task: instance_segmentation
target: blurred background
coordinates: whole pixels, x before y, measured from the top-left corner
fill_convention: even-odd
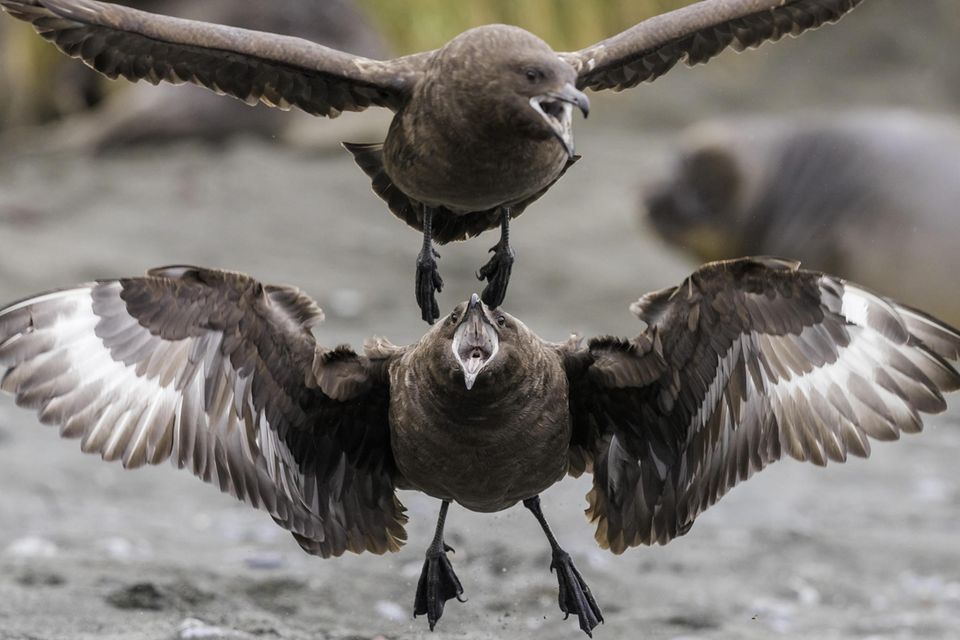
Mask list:
[[[646,291],[676,284],[701,261],[752,253],[798,258],[960,324],[957,203],[960,198],[960,5],[954,0],[868,0],[838,24],[742,54],[727,53],[697,69],[678,68],[656,82],[619,94],[594,94],[591,119],[574,123],[581,162],[514,224],[512,240],[519,256],[505,307],[547,339],[563,340],[569,333],[632,335],[641,328],[625,308]],[[390,115],[375,110],[328,120],[256,108],[188,86],[152,86],[105,81],[37,37],[29,27],[0,14],[0,298],[8,300],[90,279],[131,275],[162,264],[189,263],[246,271],[267,282],[296,284],[318,300],[329,318],[316,332],[323,344],[352,343],[377,333],[403,344],[423,334],[411,286],[419,236],[391,216],[338,141],[382,141]],[[266,517],[169,468],[127,472],[84,455],[4,397],[0,415],[0,638],[416,638],[426,634],[426,622],[409,620],[414,588],[438,504],[421,496],[402,494],[411,516],[409,546],[391,557],[352,556],[326,562],[308,556]],[[960,634],[960,484],[955,471],[959,410],[932,419],[924,435],[875,447],[873,458],[821,470],[791,462],[778,464],[736,490],[699,519],[691,533],[663,548],[633,550],[618,559],[598,550],[582,514],[588,481],[569,481],[544,495],[545,510],[608,615],[596,637],[701,638],[940,638]],[[580,48],[684,1],[493,0],[452,3],[441,0],[144,0],[127,4],[161,12],[293,34],[371,57],[397,55],[438,46],[464,29],[489,22],[519,23],[560,49]],[[557,609],[548,551],[535,522],[522,508],[484,517],[454,507],[447,524],[453,560],[470,602],[449,604],[434,638],[581,637]],[[441,248],[445,310],[481,288],[473,276],[496,235]]]

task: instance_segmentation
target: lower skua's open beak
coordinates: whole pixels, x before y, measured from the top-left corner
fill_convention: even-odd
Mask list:
[[[463,372],[465,385],[468,390],[472,389],[477,377],[483,369],[496,355],[499,345],[499,337],[487,318],[484,312],[483,306],[478,295],[473,294],[463,318],[454,335],[452,347],[455,357]]]

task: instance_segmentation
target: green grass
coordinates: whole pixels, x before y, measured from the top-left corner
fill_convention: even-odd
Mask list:
[[[438,47],[460,32],[473,26],[498,22],[518,25],[535,33],[546,40],[557,50],[577,49],[614,34],[650,16],[688,4],[686,0],[404,0],[357,0],[400,54]]]

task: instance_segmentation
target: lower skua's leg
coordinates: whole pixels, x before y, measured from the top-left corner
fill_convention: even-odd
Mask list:
[[[446,600],[454,598],[463,603],[463,589],[445,552],[454,552],[454,550],[443,542],[443,532],[449,501],[443,501],[441,507],[434,538],[425,555],[425,561],[418,584],[414,607],[414,616],[426,614],[431,632],[442,615]]]
[[[523,501],[524,506],[532,512],[540,524],[552,548],[552,561],[549,569],[556,572],[559,584],[559,606],[566,618],[571,614],[578,615],[580,628],[592,638],[592,630],[603,621],[602,611],[594,599],[589,588],[574,565],[568,553],[561,548],[549,527],[541,510],[539,495]]]

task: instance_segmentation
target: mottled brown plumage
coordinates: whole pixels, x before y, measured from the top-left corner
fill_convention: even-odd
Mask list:
[[[520,501],[537,516],[551,544],[563,612],[574,613],[587,634],[604,618],[585,583],[546,525],[536,495],[566,475],[594,474],[588,509],[600,545],[616,553],[637,545],[667,542],[689,530],[697,516],[739,482],[786,456],[820,465],[870,453],[870,440],[891,440],[922,429],[921,415],[945,410],[944,394],[960,387],[960,333],[920,312],[899,305],[847,282],[775,259],[745,259],[704,265],[677,287],[645,295],[631,308],[647,325],[637,337],[545,342],[510,314],[488,308],[474,294],[411,346],[396,346],[383,339],[368,340],[362,355],[345,346],[330,349],[317,345],[309,328],[323,317],[314,302],[294,288],[264,285],[245,275],[183,266],[152,270],[146,277],[102,281],[25,300],[0,311],[0,387],[68,437],[80,438],[82,450],[134,467],[168,460],[269,514],[311,554],[396,550],[405,541],[404,512],[394,489],[413,488],[443,501],[437,533],[427,552],[414,610],[435,625],[446,601],[464,592],[448,560],[442,531],[449,501],[484,512],[503,510]]]
[[[468,303],[463,303],[416,347],[391,364],[391,423],[403,427],[394,430],[390,442],[400,470],[409,486],[438,498],[455,501],[472,510],[486,512],[500,511],[544,490],[565,476],[571,429],[566,390],[566,374],[557,353],[515,318],[484,309],[485,322],[495,327],[499,316],[503,318],[498,351],[469,390],[464,384],[464,375],[450,348],[456,331],[467,314]]]
[[[580,89],[624,89],[657,78],[678,63],[701,64],[728,47],[741,50],[838,20],[862,0],[707,0],[645,21],[622,33],[577,52],[557,53],[535,35],[514,26],[490,25],[468,30],[437,50],[386,61],[371,60],[293,38],[159,16],[92,0],[0,0],[0,6],[17,18],[32,22],[37,31],[69,55],[80,58],[107,76],[154,82],[190,82],[245,100],[327,116],[379,105],[396,113],[383,145],[353,145],[348,147],[395,215],[424,233],[424,244],[418,259],[416,295],[424,319],[431,323],[440,316],[434,293],[442,288],[432,243],[460,240],[500,225],[501,237],[493,256],[477,275],[488,282],[482,297],[489,307],[502,304],[514,260],[508,237],[509,222],[559,178],[574,157],[571,112],[574,104],[586,113],[589,102]]]

